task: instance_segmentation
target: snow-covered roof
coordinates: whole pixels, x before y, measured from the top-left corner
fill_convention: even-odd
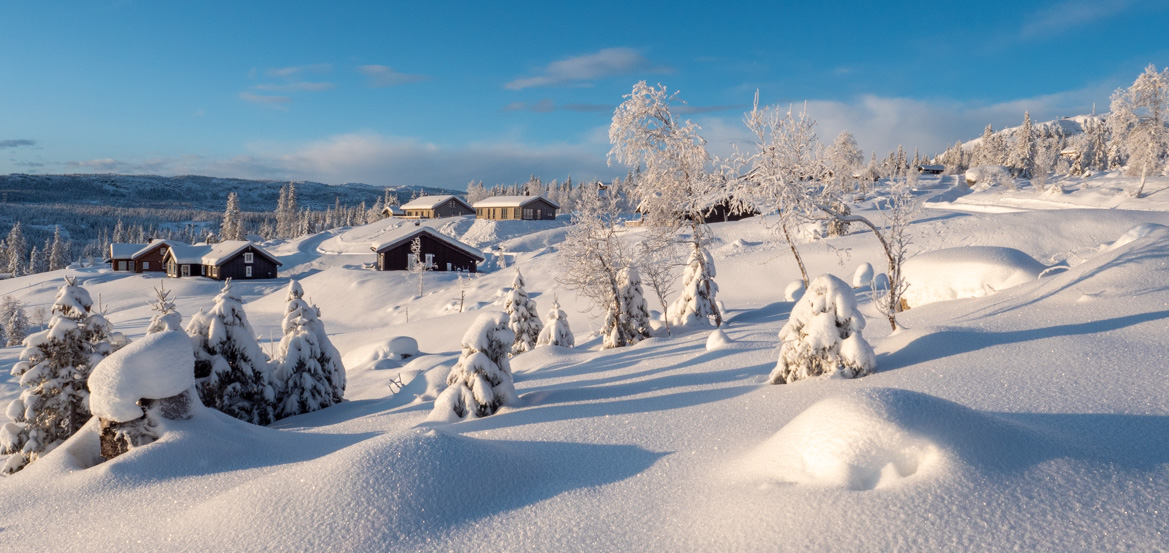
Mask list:
[[[169,257],[173,257],[178,264],[201,264],[203,256],[211,250],[211,246],[205,245],[199,245],[195,246],[183,244],[175,244],[171,246]]]
[[[144,244],[122,243],[112,243],[110,246],[110,253],[111,259],[126,259],[130,258],[138,251],[144,247]]]
[[[249,241],[239,240],[231,240],[218,243],[211,246],[209,251],[202,256],[201,260],[202,264],[216,266],[223,263],[250,246],[255,250],[255,252],[266,257],[278,265],[283,265],[275,257],[257,245]]]
[[[474,208],[514,207],[520,207],[536,200],[542,200],[558,209],[560,206],[556,203],[541,195],[533,196],[495,196],[483,199],[473,205]]]
[[[446,202],[452,199],[456,200],[465,205],[467,205],[465,201],[458,197],[453,195],[441,195],[439,196],[424,196],[420,197],[400,206],[401,210],[420,209],[434,209]]]
[[[413,238],[419,234],[425,234],[476,257],[480,261],[485,260],[484,254],[479,250],[431,228],[425,226],[403,225],[386,233],[381,242],[374,242],[371,246],[374,251],[378,252],[393,248]]]
[[[132,259],[136,259],[148,253],[161,245],[165,245],[168,247],[173,247],[176,245],[184,245],[184,243],[176,241],[159,239],[155,239],[145,246],[134,253],[131,257]]]

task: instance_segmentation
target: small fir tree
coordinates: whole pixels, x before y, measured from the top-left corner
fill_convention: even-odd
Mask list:
[[[11,372],[25,389],[6,411],[13,421],[0,428],[0,453],[10,455],[2,472],[13,473],[50,451],[79,430],[90,418],[87,381],[94,366],[113,351],[117,343],[122,342],[103,315],[93,310],[93,303],[88,292],[77,283],[75,278],[69,277],[58,292],[52,308],[53,318],[48,329],[28,337],[25,342],[26,347]]]
[[[265,425],[274,421],[273,406],[275,392],[269,381],[269,362],[257,342],[242,306],[241,299],[233,292],[229,278],[215,299],[215,304],[209,312],[201,311],[193,316],[186,330],[191,337],[195,352],[195,375],[200,398],[206,406],[215,408],[231,416],[254,424]]]
[[[62,240],[60,226],[56,226],[54,232],[49,252],[48,270],[52,271],[65,268],[68,263],[65,252],[65,245]]]
[[[0,303],[0,335],[3,339],[6,347],[16,346],[21,344],[27,335],[29,320],[23,303],[11,296],[4,296]]]
[[[244,240],[244,235],[242,221],[242,217],[237,193],[233,191],[229,193],[226,204],[226,208],[223,217],[220,234],[222,240]]]
[[[618,272],[618,284],[620,291],[620,303],[622,307],[620,322],[631,345],[651,336],[651,331],[649,321],[649,314],[638,270],[634,267],[628,267]]]
[[[769,377],[771,384],[782,384],[819,376],[839,376],[853,378],[868,375],[875,367],[875,355],[861,333],[865,325],[864,317],[857,308],[855,296],[852,288],[835,276],[825,274],[814,279],[806,292],[793,308],[789,320],[778,334],[782,342],[779,361]]]
[[[475,321],[462,339],[460,358],[450,372],[447,379],[448,388],[436,399],[432,417],[445,418],[451,413],[460,418],[469,416],[476,418],[494,414],[500,407],[517,401],[508,356],[515,338],[508,325],[508,317],[502,313],[482,313]]]
[[[544,321],[544,327],[539,334],[536,346],[558,346],[571,348],[575,345],[574,336],[569,325],[566,314],[560,307],[558,301],[554,299],[552,307],[548,312]]]
[[[298,281],[292,280],[289,285],[285,314],[282,324],[284,334],[277,357],[278,367],[275,379],[278,401],[278,416],[284,417],[313,411],[341,402],[346,386],[346,376],[340,354],[330,342],[319,315],[319,309],[303,299],[303,289]]]
[[[721,326],[722,316],[716,302],[718,287],[714,280],[716,272],[712,257],[705,249],[695,247],[692,251],[684,271],[682,293],[671,306],[667,315],[671,323],[676,326],[682,326],[695,324]]]
[[[5,271],[15,277],[24,274],[25,262],[25,256],[27,245],[20,222],[18,221],[11,229],[6,239],[7,249],[7,255]]]
[[[515,279],[505,301],[505,310],[509,318],[509,327],[515,335],[515,339],[512,349],[512,354],[519,354],[533,349],[535,345],[543,326],[539,318],[535,302],[530,299],[525,289],[525,283],[521,273],[517,268]]]
[[[156,298],[150,302],[154,312],[146,332],[150,334],[166,331],[182,331],[182,315],[176,311],[176,307],[171,297],[171,291],[166,290],[161,282],[158,288],[154,289]]]

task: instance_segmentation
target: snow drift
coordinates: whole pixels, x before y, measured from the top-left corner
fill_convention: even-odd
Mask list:
[[[909,285],[902,297],[911,308],[940,301],[983,296],[1030,281],[1036,280],[1047,267],[1025,253],[1013,248],[982,246],[967,246],[932,251],[912,257],[903,265],[903,278]]]

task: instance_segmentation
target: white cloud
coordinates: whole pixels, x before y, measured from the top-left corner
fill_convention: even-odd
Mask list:
[[[671,71],[665,66],[654,66],[636,50],[631,48],[606,48],[596,53],[573,57],[553,62],[541,70],[538,76],[519,78],[505,84],[505,89],[516,90],[534,87],[574,85],[582,85],[591,80],[612,76],[641,72],[662,73]]]
[[[432,76],[419,74],[407,74],[394,71],[391,67],[382,65],[362,65],[357,68],[358,71],[370,78],[369,85],[376,87],[388,87],[431,80]]]
[[[271,68],[266,70],[265,74],[272,77],[291,78],[308,73],[326,73],[332,70],[332,64],[326,63],[313,64],[280,68]]]
[[[1067,0],[1035,13],[1029,20],[1025,22],[1021,30],[1021,35],[1026,38],[1044,37],[1053,33],[1061,33],[1086,24],[1097,22],[1118,15],[1135,4],[1134,0]]]

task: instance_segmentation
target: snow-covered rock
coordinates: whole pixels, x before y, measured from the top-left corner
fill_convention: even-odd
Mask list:
[[[1047,267],[1022,251],[1011,248],[984,246],[966,246],[923,253],[909,259],[904,265],[902,276],[909,285],[903,295],[905,302],[911,307],[918,307],[933,302],[982,296],[1037,279]]]
[[[119,422],[126,422],[141,417],[144,412],[137,402],[142,399],[159,399],[171,397],[194,388],[194,355],[190,339],[182,331],[165,331],[147,335],[106,358],[96,366],[89,380],[91,413],[95,416]]]

